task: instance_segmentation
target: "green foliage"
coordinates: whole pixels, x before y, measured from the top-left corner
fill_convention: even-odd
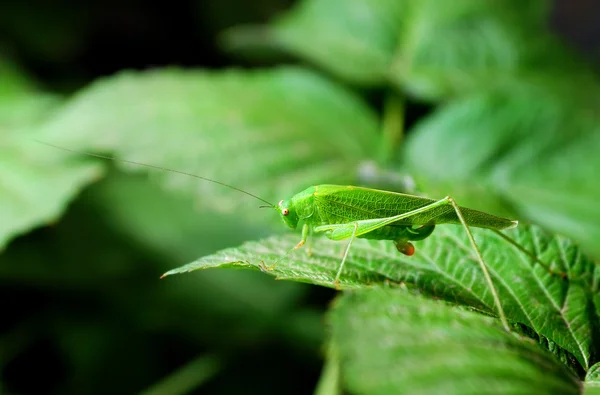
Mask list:
[[[0,65],[0,170],[2,201],[0,208],[0,251],[4,248],[10,239],[28,231],[35,227],[56,221],[64,211],[71,198],[86,184],[98,177],[101,169],[97,164],[77,165],[65,158],[40,146],[32,146],[31,136],[37,125],[45,119],[58,104],[59,99],[43,93],[38,93],[28,79],[6,65]]]
[[[585,383],[585,389],[584,393],[587,395],[594,395],[600,393],[600,363],[598,363],[591,367],[588,372],[586,376]]]
[[[40,131],[39,139],[69,148],[116,152],[116,157],[177,169],[215,179],[269,198],[288,196],[297,191],[298,185],[309,185],[333,179],[351,183],[353,167],[375,149],[377,134],[377,121],[372,111],[350,92],[320,76],[302,69],[281,68],[276,70],[249,72],[234,69],[223,73],[170,69],[141,73],[127,72],[94,84],[74,97]],[[240,195],[224,188],[173,173],[157,173],[156,178],[169,188],[180,189],[213,209],[227,212],[240,211]],[[135,171],[146,170],[138,166],[127,165],[127,169]],[[348,138],[348,130],[352,130],[352,138]],[[227,166],[223,166],[223,158],[227,158]]]
[[[600,100],[600,85],[594,82],[586,83],[589,88],[584,91],[570,83],[541,81],[525,81],[516,88],[488,91],[449,103],[421,122],[407,141],[405,161],[421,185],[430,190],[454,195],[462,204],[488,209],[493,208],[507,215],[530,219],[556,232],[570,236],[582,243],[586,250],[600,257],[600,245],[597,241],[600,236],[600,211],[595,203],[600,192],[597,183],[590,182],[600,168],[600,159],[593,153],[600,144],[599,116],[593,109]]]
[[[356,83],[368,85],[381,85],[386,81],[389,66],[393,59],[402,12],[407,0],[351,1],[337,0],[333,1],[309,0],[296,3],[295,7],[275,20],[267,27],[244,26],[234,27],[226,31],[223,36],[223,45],[231,51],[244,52],[247,47],[258,48],[267,48],[273,51],[283,51],[308,60],[343,78]],[[319,40],[306,40],[307,34],[319,38]]]
[[[532,72],[559,73],[566,58],[543,28],[543,22],[547,17],[548,1],[532,1],[526,6],[514,1],[486,2],[475,0],[463,0],[451,2],[440,2],[436,0],[356,0],[350,1],[306,0],[298,4],[294,9],[278,18],[262,35],[252,34],[253,27],[241,27],[230,30],[225,37],[225,45],[239,51],[246,45],[264,46],[291,53],[306,59],[335,74],[354,83],[379,86],[391,84],[406,90],[419,99],[438,100],[480,90],[487,86],[511,82],[518,75]],[[306,40],[307,36],[318,36],[320,40]],[[257,43],[248,38],[256,37]]]
[[[330,332],[323,375],[316,389],[320,395],[341,393],[459,393],[592,393],[597,392],[600,349],[600,212],[597,206],[600,84],[593,70],[560,44],[544,27],[550,3],[515,1],[359,0],[343,1],[303,0],[265,27],[235,27],[224,34],[225,44],[236,50],[276,49],[319,66],[323,74],[298,66],[213,71],[175,68],[123,72],[97,80],[66,99],[44,91],[7,61],[0,64],[0,249],[0,283],[10,285],[6,299],[34,290],[48,313],[32,313],[0,337],[0,371],[39,337],[54,339],[74,375],[53,393],[107,393],[103,383],[129,379],[122,392],[184,393],[222,378],[225,392],[237,392],[247,379],[269,384],[261,394],[288,388],[279,374],[251,375],[237,381],[227,377],[256,362],[243,360],[243,353],[261,354],[272,343],[314,362],[324,339],[321,308],[310,306],[311,284],[331,288],[347,244],[316,236],[311,244],[282,258],[300,239],[299,233],[286,232],[274,210],[257,210],[259,202],[236,191],[181,174],[151,170],[128,162],[110,162],[76,153],[81,150],[194,174],[235,186],[275,203],[312,185],[325,183],[373,186],[383,180],[388,190],[402,189],[399,180],[409,171],[422,194],[434,199],[452,195],[461,205],[520,220],[518,228],[502,232],[472,229],[514,332],[502,331],[491,295],[463,227],[439,224],[432,235],[417,243],[412,258],[399,254],[391,241],[355,240],[339,283],[344,291],[327,313]],[[177,362],[183,368],[170,374],[157,368],[156,335],[185,340],[180,347],[196,351]],[[158,281],[158,276],[210,268],[254,270],[215,270]],[[412,114],[414,100],[437,104],[429,114]],[[54,299],[78,300],[56,307]],[[79,313],[79,298],[87,304],[83,316]],[[34,140],[77,151],[61,151]],[[58,225],[33,232],[51,221]],[[81,193],[83,186],[104,178]],[[275,369],[287,366],[277,359]]]
[[[580,391],[577,377],[529,339],[505,332],[494,321],[476,314],[458,309],[411,294],[404,290],[371,290],[358,293],[351,293],[339,298],[330,316],[333,343],[340,349],[342,372],[347,381],[348,388],[354,393],[383,394],[399,393],[428,394],[436,393],[461,394],[520,394],[525,393],[548,394],[576,394]]]
[[[490,268],[508,318],[511,322],[523,324],[570,353],[580,364],[575,369],[588,369],[600,347],[595,335],[596,323],[600,318],[600,306],[593,307],[600,279],[600,267],[584,257],[571,242],[563,237],[547,235],[538,228],[522,226],[504,233],[512,242],[488,230],[472,229],[478,243],[483,246],[483,255]],[[494,315],[493,301],[464,231],[460,226],[440,226],[433,235],[421,242],[415,242],[418,251],[411,257],[400,255],[390,241],[355,240],[340,283],[343,289],[409,286],[438,299],[442,299]],[[273,237],[256,242],[248,242],[237,248],[227,249],[166,273],[166,275],[216,267],[247,267],[262,271],[281,279],[290,279],[331,287],[346,244],[316,237],[310,257],[303,251],[295,251],[290,258],[276,262],[298,239],[288,235]],[[550,270],[565,274],[566,278],[554,273]]]

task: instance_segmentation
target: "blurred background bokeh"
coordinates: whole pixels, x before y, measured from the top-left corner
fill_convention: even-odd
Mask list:
[[[213,394],[304,394],[313,392],[321,370],[326,329],[323,315],[335,293],[330,289],[276,280],[256,272],[216,270],[157,281],[163,272],[204,255],[282,230],[275,217],[273,223],[248,221],[224,210],[196,210],[197,201],[171,193],[148,181],[146,174],[124,174],[111,165],[103,178],[81,191],[52,225],[34,227],[11,240],[0,256],[0,394],[119,394],[144,393],[153,395],[194,393]],[[307,64],[288,53],[276,53],[249,46],[250,56],[239,56],[224,43],[221,33],[234,26],[264,24],[293,7],[293,0],[156,1],[32,1],[3,0],[0,5],[0,71],[12,74],[3,82],[20,80],[54,97],[67,97],[97,79],[127,69],[147,70],[171,65],[218,70],[234,66],[251,69],[283,64]],[[563,0],[554,2],[546,25],[594,65],[600,60],[600,3],[590,0]],[[370,105],[375,113],[383,111],[386,86],[356,87],[343,81]],[[430,103],[408,101],[406,115],[407,127],[433,107]],[[244,210],[260,211],[255,216],[272,216],[256,209],[256,203],[242,198]],[[167,139],[172,130],[162,130]]]

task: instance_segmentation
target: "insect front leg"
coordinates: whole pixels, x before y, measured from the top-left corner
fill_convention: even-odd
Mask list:
[[[274,270],[275,266],[274,264],[269,266],[268,267],[264,261],[265,260],[261,260],[261,262],[259,266],[258,264],[259,269],[263,272],[266,272]]]
[[[303,246],[307,241],[309,234],[310,226],[306,223],[304,223],[302,230],[302,239],[292,248],[279,258],[277,260],[274,265],[270,266],[273,267],[286,257],[293,251]]]
[[[291,250],[297,249],[303,246],[307,241],[309,234],[309,230],[310,228],[308,224],[306,223],[304,223],[302,230],[302,237],[301,241]]]

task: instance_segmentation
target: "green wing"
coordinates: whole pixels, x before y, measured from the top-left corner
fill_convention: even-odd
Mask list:
[[[352,186],[326,185],[318,185],[314,193],[314,203],[322,218],[322,223],[348,223],[353,221],[391,217],[420,208],[435,202],[436,200],[405,194]],[[430,211],[422,213],[394,222],[395,225],[423,225],[432,223],[439,224],[461,224],[452,205],[448,205],[435,208]],[[461,211],[466,221],[469,226],[500,230],[515,227],[518,222],[461,206]]]

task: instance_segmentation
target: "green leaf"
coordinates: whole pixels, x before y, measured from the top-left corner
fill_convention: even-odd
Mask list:
[[[140,395],[160,395],[164,394],[179,395],[184,395],[198,389],[204,384],[212,379],[221,371],[224,364],[223,357],[217,355],[205,354],[194,359],[178,369],[178,370],[154,384],[149,388],[143,391]]]
[[[28,231],[35,227],[47,224],[57,220],[75,194],[86,184],[99,176],[101,168],[97,165],[75,165],[64,158],[58,158],[57,152],[51,152],[31,139],[33,128],[49,115],[58,103],[58,98],[42,93],[34,92],[32,86],[25,77],[20,77],[16,70],[10,70],[0,67],[0,139],[0,218],[0,251],[4,248],[11,239]],[[11,81],[10,85],[4,85],[2,81]]]
[[[532,1],[525,5],[518,1],[485,2],[474,0],[443,2],[436,0],[303,0],[261,32],[255,27],[243,26],[231,29],[224,34],[225,46],[233,50],[262,46],[282,50],[306,59],[339,76],[354,83],[369,85],[384,85],[391,83],[421,99],[440,99],[480,89],[491,84],[503,84],[523,72],[555,72],[568,62],[568,56],[560,45],[549,37],[544,25],[550,8],[550,2],[545,0]],[[578,65],[572,64],[568,66],[579,69]]]
[[[9,129],[29,126],[33,126],[49,114],[49,112],[55,108],[59,102],[59,98],[53,95],[36,91],[34,82],[14,64],[0,57],[0,128],[5,130]]]
[[[86,184],[100,176],[101,168],[96,164],[89,164],[85,166],[56,158],[56,153],[49,153],[38,146],[32,147],[35,142],[3,136],[0,145],[0,177],[2,184],[0,195],[2,202],[0,206],[0,249],[6,246],[7,242],[15,236],[23,234],[35,227],[55,222],[63,212],[70,201]]]
[[[208,210],[199,210],[190,199],[165,191],[142,175],[125,174],[114,171],[105,180],[92,188],[86,198],[89,206],[98,210],[105,223],[121,236],[152,251],[154,255],[163,257],[166,262],[174,263],[192,259],[199,254],[209,254],[219,249],[238,244],[255,236],[267,236],[269,228],[253,226],[245,221],[239,221],[236,216],[218,213]],[[270,217],[271,211],[257,209],[258,213]]]
[[[403,0],[354,1],[336,0],[332,1],[314,0],[306,0],[300,2],[290,11],[274,21],[270,28],[261,36],[256,35],[258,40],[264,40],[264,44],[281,49],[295,55],[306,58],[338,76],[353,82],[370,85],[380,85],[386,81],[389,66],[392,62],[395,49],[400,18],[407,2]],[[248,44],[247,31],[256,28],[243,26],[225,31],[224,40],[225,47],[238,48]],[[320,38],[314,41],[313,37]]]
[[[390,80],[416,97],[434,100],[476,92],[491,86],[504,86],[518,80],[518,76],[548,74],[555,78],[561,77],[567,68],[592,74],[584,65],[571,61],[572,54],[568,53],[546,30],[545,24],[550,5],[549,1],[534,1],[524,7],[522,2],[513,1],[485,2],[474,0],[463,0],[448,2],[414,0],[412,7],[408,12],[408,21],[405,28],[400,32],[400,40],[390,72]]]
[[[600,210],[597,204],[600,188],[596,181],[600,166],[600,157],[594,153],[600,145],[599,119],[593,109],[600,101],[600,83],[588,83],[584,90],[568,81],[551,82],[542,80],[530,82],[465,98],[448,104],[416,126],[410,135],[404,148],[405,162],[421,187],[426,190],[455,197],[461,204],[518,218],[526,218],[551,230],[571,237],[596,256],[600,258]]]
[[[20,96],[24,94],[28,94],[35,91],[35,85],[33,81],[20,70],[18,68],[15,64],[4,58],[0,57],[0,100],[11,97]]]
[[[341,387],[340,364],[339,354],[334,344],[330,342],[327,352],[325,361],[318,384],[315,389],[314,395],[342,395]]]
[[[346,388],[353,393],[384,394],[429,394],[433,393],[456,394],[521,394],[525,393],[546,394],[580,394],[581,383],[570,371],[550,354],[529,340],[506,332],[494,320],[469,312],[450,307],[440,302],[432,301],[410,294],[403,290],[383,290],[379,289],[346,294],[338,300],[330,316],[333,341],[339,349]]]
[[[591,367],[587,373],[585,380],[584,387],[584,395],[596,395],[600,394],[600,363],[596,363],[595,365]]]
[[[600,349],[600,345],[593,334],[600,315],[600,306],[594,300],[600,281],[600,267],[582,255],[575,245],[563,237],[550,235],[535,227],[522,225],[517,228],[500,234],[488,230],[472,229],[488,265],[508,319],[513,322],[525,325],[573,355],[583,369],[587,369]],[[495,314],[493,301],[464,230],[459,226],[438,226],[430,238],[415,243],[417,250],[412,258],[399,254],[391,242],[356,239],[339,282],[343,289],[357,289],[374,286],[396,286],[407,284],[428,295],[464,305],[489,314]],[[346,242],[336,242],[317,236],[313,243],[311,257],[301,250],[292,252],[289,257],[278,261],[299,240],[299,236],[274,236],[257,242],[248,242],[237,248],[227,249],[166,273],[168,275],[215,267],[250,268],[263,271],[280,279],[285,279],[332,287],[334,278],[346,246]],[[515,243],[508,242],[502,235],[510,236]],[[564,273],[566,278],[548,272]]]
[[[215,72],[167,69],[144,72],[126,72],[97,82],[74,97],[41,131],[44,141],[69,148],[115,152],[118,157],[196,174],[230,184],[275,202],[297,192],[298,188],[324,182],[351,182],[355,177],[357,163],[377,150],[377,120],[375,114],[357,97],[347,90],[315,74],[299,69],[281,69],[253,72],[238,70]],[[163,187],[180,191],[211,208],[225,213],[248,211],[240,202],[250,198],[237,192],[183,175],[156,172],[155,177]],[[122,166],[135,171],[148,170],[137,166]]]
[[[149,182],[146,178],[113,172],[101,183],[90,188],[85,198],[86,206],[95,210],[109,228],[111,233],[122,238],[131,245],[140,246],[161,264],[159,268],[147,267],[153,272],[151,276],[156,280],[158,270],[163,271],[174,264],[191,259],[198,254],[209,254],[220,248],[236,244],[255,235],[266,234],[266,230],[257,229],[244,222],[237,221],[235,216],[228,216],[211,212],[199,212],[189,200],[163,191],[156,185]],[[280,311],[288,312],[291,306],[308,291],[307,287],[294,283],[270,284],[269,278],[251,273],[215,271],[206,276],[181,283],[176,287],[160,287],[166,294],[161,294],[164,299],[172,299],[175,304],[185,303],[190,315],[199,314],[212,299],[219,298],[219,309],[239,317],[247,315],[249,320],[256,322]],[[195,327],[187,326],[191,330],[199,330]]]

